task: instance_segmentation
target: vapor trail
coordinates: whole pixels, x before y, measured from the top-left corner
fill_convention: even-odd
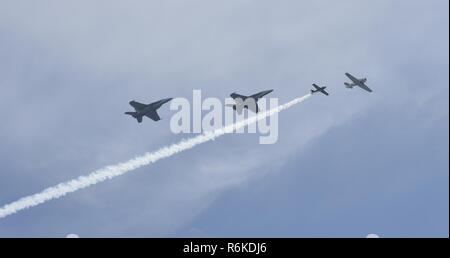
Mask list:
[[[138,168],[155,162],[161,159],[167,158],[178,153],[192,148],[200,144],[207,142],[223,135],[234,131],[263,119],[299,103],[311,97],[311,93],[302,97],[297,98],[289,102],[249,118],[213,131],[204,133],[198,136],[184,140],[169,146],[163,147],[154,152],[148,153],[119,164],[108,166],[93,172],[85,176],[81,176],[77,178],[46,189],[38,193],[24,197],[14,202],[7,204],[0,208],[0,219],[25,209],[30,208],[51,200],[59,198],[67,194],[124,174]]]

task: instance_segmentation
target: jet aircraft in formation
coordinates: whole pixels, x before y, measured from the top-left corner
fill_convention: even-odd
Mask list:
[[[259,108],[257,104],[258,100],[265,96],[266,95],[272,92],[274,90],[270,89],[272,90],[267,90],[259,92],[255,94],[248,96],[241,95],[234,92],[229,96],[234,99],[236,103],[236,104],[230,106],[240,114],[241,114],[244,108],[249,109],[256,113],[260,112],[259,111]]]
[[[137,119],[138,123],[142,122],[143,115],[155,121],[159,121],[161,119],[158,114],[157,111],[162,105],[173,99],[171,98],[167,98],[148,104],[143,104],[133,100],[128,103],[135,109],[135,112],[125,112],[125,114],[130,115],[135,118]]]

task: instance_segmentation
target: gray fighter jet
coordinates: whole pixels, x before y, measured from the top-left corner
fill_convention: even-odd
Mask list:
[[[246,96],[235,93],[235,92],[229,95],[236,101],[236,104],[232,105],[227,105],[230,106],[240,114],[242,113],[243,108],[249,109],[256,113],[258,113],[259,109],[257,102],[259,99],[272,92],[274,90],[267,90],[252,95],[250,96]]]
[[[129,102],[129,103],[135,110],[135,112],[125,112],[125,114],[130,115],[135,118],[137,119],[138,123],[141,123],[142,121],[143,116],[146,116],[151,119],[155,121],[161,120],[157,112],[155,111],[158,109],[164,104],[173,99],[171,98],[166,98],[168,99],[163,99],[147,105],[148,104],[144,104],[134,101],[134,100]]]
[[[358,79],[351,75],[352,74],[346,73],[344,74],[353,82],[351,83],[344,82],[346,83],[344,83],[346,87],[351,89],[352,88],[355,86],[358,86],[363,89],[369,92],[372,92],[372,90],[364,83],[368,80],[366,78]]]
[[[311,89],[311,94],[313,94],[317,92],[320,92],[327,96],[329,95],[328,92],[325,91],[326,86],[325,88],[325,86],[321,87],[315,84],[312,84],[312,85],[315,89],[316,90]]]

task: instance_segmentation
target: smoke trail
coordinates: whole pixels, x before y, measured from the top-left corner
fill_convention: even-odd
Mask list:
[[[0,208],[0,219],[25,209],[30,208],[51,200],[59,198],[67,194],[121,175],[143,166],[150,164],[178,153],[192,148],[199,144],[207,142],[223,135],[234,131],[263,119],[288,108],[305,100],[312,95],[308,94],[302,97],[297,98],[289,102],[267,111],[263,112],[244,120],[215,130],[210,132],[206,132],[198,136],[184,140],[174,144],[162,148],[154,152],[148,153],[125,162],[103,168],[93,172],[85,176],[81,176],[77,178],[46,189],[41,192],[28,196],[22,198],[14,202],[7,204]]]

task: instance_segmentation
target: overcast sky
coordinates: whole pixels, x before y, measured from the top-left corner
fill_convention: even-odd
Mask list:
[[[193,135],[176,135],[170,132],[169,122],[173,112],[165,105],[158,111],[163,120],[156,123],[147,119],[141,124],[122,113],[131,109],[127,102],[133,99],[146,103],[169,97],[192,97],[192,89],[201,89],[204,97],[226,98],[232,92],[249,94],[268,89],[275,89],[270,95],[283,103],[308,92],[312,83],[328,86],[330,97],[315,96],[279,115],[279,139],[275,145],[259,145],[258,135],[228,135],[152,165],[0,220],[0,237],[62,237],[70,233],[86,237],[180,236],[225,237],[239,236],[274,237],[364,237],[371,232],[386,237],[448,237],[449,233],[449,33],[449,4],[447,0],[311,1],[196,1],[38,1],[0,0],[0,206],[107,165],[117,163]],[[345,71],[367,79],[373,93],[344,88]]]

